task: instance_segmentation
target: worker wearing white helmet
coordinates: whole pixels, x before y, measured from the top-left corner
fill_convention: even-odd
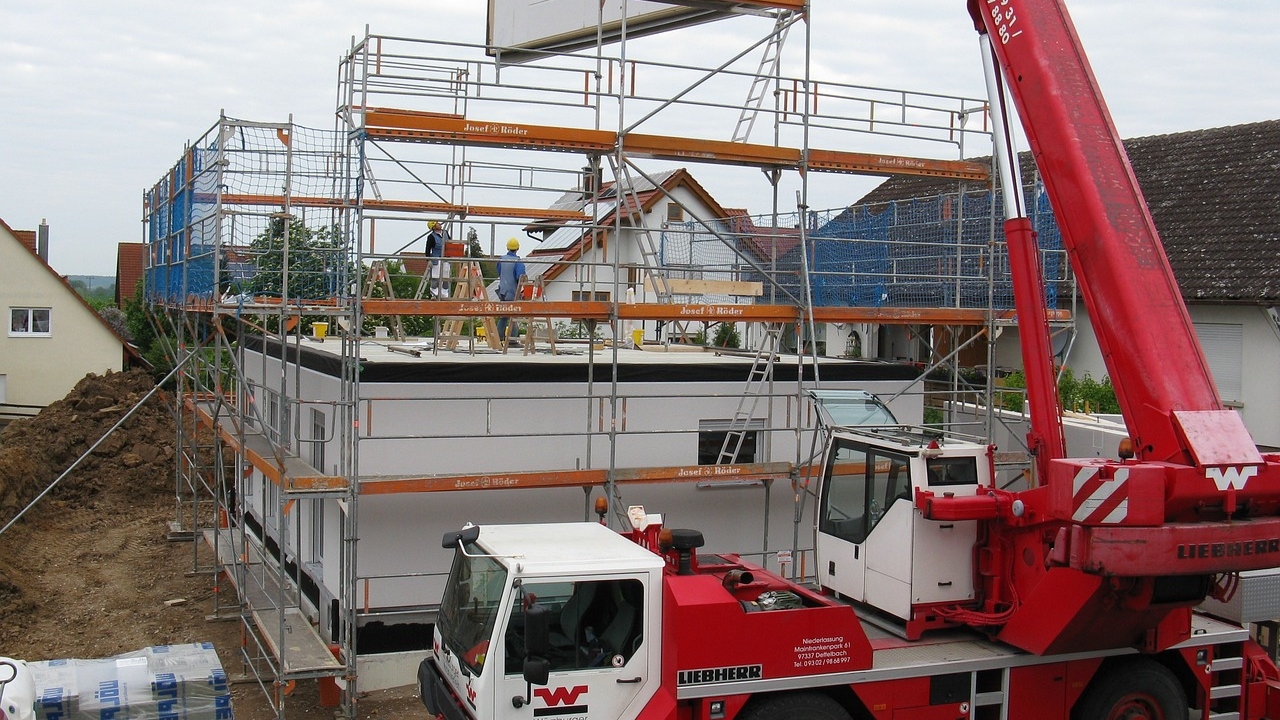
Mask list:
[[[498,259],[498,298],[502,301],[514,301],[517,295],[520,281],[527,276],[527,269],[518,254],[520,243],[516,238],[510,238],[507,243],[508,253]],[[507,332],[511,320],[507,317],[500,317],[497,322],[498,336],[505,342],[508,338]]]

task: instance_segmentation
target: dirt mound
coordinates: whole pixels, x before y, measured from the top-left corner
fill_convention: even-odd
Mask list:
[[[7,522],[97,442],[103,440],[43,502],[60,503],[81,503],[108,491],[125,491],[135,495],[161,493],[172,488],[175,429],[166,394],[158,392],[104,440],[102,436],[155,387],[151,377],[142,370],[85,376],[65,398],[48,406],[36,417],[14,421],[0,433],[0,518]]]
[[[62,481],[0,538],[0,619],[30,612],[41,599],[33,589],[41,578],[31,561],[31,545],[46,547],[67,538],[67,534],[51,530],[60,520],[96,510],[118,524],[126,521],[118,511],[107,510],[107,506],[140,510],[173,493],[175,426],[165,393],[156,392],[108,436],[107,432],[156,387],[150,376],[142,370],[85,376],[66,397],[48,406],[35,417],[14,421],[0,432],[0,526],[12,519],[93,446],[93,450]],[[83,544],[72,536],[71,545]]]

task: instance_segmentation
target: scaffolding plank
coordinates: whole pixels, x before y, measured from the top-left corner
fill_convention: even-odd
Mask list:
[[[600,301],[575,302],[571,301],[517,301],[513,302],[458,300],[420,300],[364,299],[361,304],[365,314],[405,315],[475,316],[484,317],[531,316],[573,317],[587,319],[608,320],[612,314],[612,303]]]
[[[366,137],[375,140],[392,140],[567,151],[601,154],[612,151],[615,146],[616,132],[509,122],[486,121],[392,109],[369,108],[364,114]]]
[[[659,0],[671,4],[714,9],[722,9],[729,10],[739,8],[768,8],[801,12],[805,10],[808,0]]]
[[[360,202],[364,209],[443,215],[455,217],[492,217],[562,221],[583,221],[590,218],[581,212],[543,208],[476,205],[462,205],[444,202],[393,200],[369,198]],[[284,207],[286,200],[283,195],[265,194],[225,194],[220,197],[223,205],[263,207]],[[339,199],[307,196],[290,196],[287,200],[291,207],[354,207]]]
[[[608,480],[608,471],[604,469],[576,469],[568,470],[429,476],[371,476],[360,478],[360,495],[375,495],[431,492],[601,486]],[[789,479],[792,467],[788,462],[726,465],[699,465],[616,469],[613,474],[614,482],[626,484],[645,484],[683,482],[737,482]]]
[[[254,468],[262,472],[264,476],[287,492],[324,493],[343,493],[349,488],[346,477],[325,475],[296,455],[283,455],[278,463],[273,444],[262,432],[245,429],[243,433],[243,444],[234,419],[224,415],[217,418],[216,426],[211,408],[212,400],[198,400],[189,396],[183,400],[185,405],[196,414],[202,425],[218,432],[224,443],[236,452],[242,453]]]
[[[225,574],[237,591],[241,601],[247,606],[255,626],[267,645],[268,650],[279,663],[283,674],[330,672],[344,669],[300,608],[294,606],[284,607],[283,614],[276,604],[276,598],[286,593],[296,595],[297,589],[290,581],[283,592],[275,576],[265,570],[259,549],[251,544],[246,552],[232,530],[220,529],[215,531],[205,531],[204,539],[217,553],[220,564],[224,566],[244,564],[247,571],[253,571],[258,582],[252,582],[243,587],[237,584],[237,574],[229,571]]]
[[[282,612],[275,609],[254,610],[251,615],[270,651],[281,663],[282,674],[286,676],[303,673],[329,673],[344,669],[299,608],[288,607]]]
[[[982,181],[989,178],[988,166],[961,160],[946,160],[832,150],[810,149],[806,155],[800,149],[771,145],[634,133],[628,133],[621,139],[622,150],[630,155],[669,160],[692,160],[700,162],[782,168],[799,168],[803,159],[809,170],[820,172],[879,175],[912,175]],[[600,154],[614,151],[619,143],[617,133],[589,129],[477,120],[385,108],[370,109],[365,112],[366,136],[372,139],[495,147],[571,151]]]
[[[609,320],[614,318],[628,320],[769,321],[775,322],[798,320],[803,316],[797,306],[758,304],[672,304],[650,303],[619,304],[615,317],[613,304],[601,301],[540,301],[525,302],[365,299],[361,302],[364,313],[379,315],[432,315],[470,317],[534,316]],[[1013,311],[992,311],[982,308],[843,307],[815,307],[811,315],[816,322],[829,323],[852,322],[890,324],[985,325],[991,318],[1010,319]],[[1071,316],[1068,310],[1046,311],[1052,322],[1068,321]]]

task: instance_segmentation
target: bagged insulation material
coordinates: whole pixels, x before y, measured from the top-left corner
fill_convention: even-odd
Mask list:
[[[157,646],[105,659],[68,659],[28,663],[35,686],[36,720],[233,720],[228,682],[212,643],[196,643],[183,645]]]

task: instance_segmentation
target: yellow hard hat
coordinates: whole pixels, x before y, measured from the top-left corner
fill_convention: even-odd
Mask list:
[[[507,250],[518,250],[520,247],[520,241],[515,238],[510,238],[507,242]]]
[[[428,223],[428,227],[433,230],[438,228],[440,224],[438,220],[429,220]]]

